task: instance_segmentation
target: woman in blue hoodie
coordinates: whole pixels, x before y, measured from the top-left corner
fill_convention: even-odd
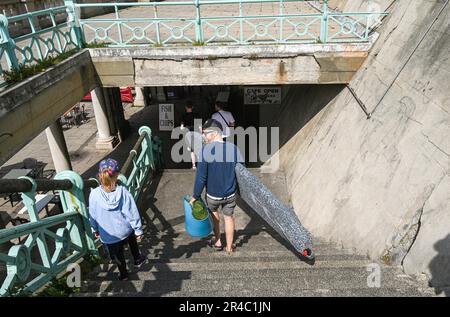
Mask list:
[[[138,211],[134,200],[129,191],[122,186],[117,185],[117,179],[119,175],[119,166],[118,162],[112,159],[107,159],[100,162],[98,176],[101,186],[92,190],[89,199],[89,204],[90,222],[96,234],[106,247],[112,259],[115,259],[118,263],[119,273],[119,280],[125,280],[129,278],[124,255],[124,244],[128,243],[129,247],[134,259],[135,266],[139,266],[144,263],[146,258],[140,252],[136,241],[141,241],[143,233],[140,215]]]

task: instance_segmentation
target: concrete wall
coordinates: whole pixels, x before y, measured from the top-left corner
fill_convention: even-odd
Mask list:
[[[245,46],[222,47],[212,46],[199,47],[135,48],[130,49],[118,48],[91,49],[91,54],[97,74],[102,85],[107,87],[124,86],[175,86],[198,85],[230,85],[253,84],[318,84],[345,83],[349,82],[366,58],[372,43],[363,43],[359,44],[346,44]]]
[[[450,103],[449,87],[450,63],[450,5],[448,1],[398,0],[390,7],[391,13],[379,30],[381,34],[367,61],[356,74],[350,85],[372,115],[369,120],[347,88],[340,86],[303,87],[289,92],[285,107],[279,119],[285,144],[280,151],[282,165],[286,172],[292,202],[301,220],[315,235],[339,242],[377,259],[383,257],[392,263],[403,264],[406,273],[426,273],[436,286],[449,285],[450,265]]]
[[[97,86],[95,72],[88,51],[85,50],[71,57],[41,74],[32,77],[5,90],[0,93],[0,165],[6,161],[28,142],[36,136],[79,101],[89,92]],[[12,136],[2,135],[5,133],[12,134]]]

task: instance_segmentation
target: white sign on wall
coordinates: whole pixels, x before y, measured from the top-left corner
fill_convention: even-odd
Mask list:
[[[244,87],[244,104],[250,105],[257,104],[281,104],[281,86],[271,87],[262,87],[254,86],[252,87]]]
[[[174,127],[174,104],[159,104],[159,130],[162,131],[171,131]]]

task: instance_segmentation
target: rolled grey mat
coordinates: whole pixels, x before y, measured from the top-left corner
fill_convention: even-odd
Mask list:
[[[315,257],[312,247],[312,238],[310,233],[303,226],[299,220],[293,209],[281,202],[260,180],[241,164],[237,164],[235,170],[241,198],[279,234],[302,256],[311,260]]]

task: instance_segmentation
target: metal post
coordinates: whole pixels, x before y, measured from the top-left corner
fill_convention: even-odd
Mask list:
[[[32,189],[27,192],[23,192],[22,195],[23,202],[27,209],[30,218],[30,222],[40,222],[38,211],[36,210],[35,199],[37,186],[35,181],[29,177],[19,177],[19,179],[24,179],[29,181],[32,185]],[[46,242],[46,238],[44,232],[40,231],[38,234],[36,239],[38,247],[42,261],[43,266],[47,268],[51,268],[50,253]]]
[[[321,25],[320,41],[323,43],[326,43],[328,39],[328,0],[323,0],[323,9]]]
[[[94,254],[98,254],[98,251],[95,245],[93,233],[91,225],[90,225],[88,208],[86,206],[84,195],[84,182],[80,175],[72,171],[62,171],[56,175],[54,179],[57,180],[69,179],[73,184],[73,188],[68,191],[61,191],[61,200],[64,210],[64,212],[68,212],[76,210],[82,216],[83,224],[84,237],[83,241],[76,241],[77,235],[71,236],[72,241],[78,242],[81,245],[86,246],[85,250],[89,251]]]
[[[34,20],[34,16],[29,15],[27,18],[30,26],[31,28],[32,34],[35,34],[36,32],[36,28],[35,28],[33,20]],[[42,49],[40,44],[39,41],[36,41],[38,57],[39,60],[43,60],[44,58],[43,54],[42,53]],[[25,58],[27,57],[25,56],[24,56]]]
[[[62,53],[64,48],[61,42],[60,36],[59,32],[56,37],[56,38],[58,45],[59,49],[58,53]],[[52,9],[50,13],[50,15],[53,27],[56,27],[57,25],[57,21],[56,19],[54,10]]]
[[[196,40],[198,44],[203,43],[203,35],[201,17],[200,4],[200,0],[195,0],[196,14]]]
[[[371,20],[372,15],[370,14],[368,14],[366,18],[365,32],[364,36],[364,40],[367,40],[368,39],[369,31],[369,24]]]
[[[83,32],[80,26],[80,15],[79,8],[75,7],[76,0],[64,0],[64,4],[66,7],[66,11],[68,16],[67,19],[68,23],[71,28],[72,38],[74,42],[77,47],[82,48],[85,44],[85,40]]]
[[[152,132],[150,128],[146,126],[142,126],[139,130],[139,134],[145,136],[141,146],[141,151],[145,151],[148,155],[146,155],[145,160],[145,165],[149,164],[153,170],[154,168],[155,170],[155,163],[152,148],[153,148],[152,141]]]
[[[6,16],[1,14],[0,15],[0,45],[5,47],[4,48],[6,53],[6,58],[9,69],[14,69],[18,70],[20,67],[17,57],[15,53],[15,44],[14,40],[10,37],[8,29],[8,20]]]
[[[156,37],[157,45],[161,45],[160,32],[160,27],[158,17],[158,11],[157,13],[158,8],[157,8],[156,4],[153,5],[154,11],[154,16],[156,20]]]
[[[240,21],[240,44],[244,44],[244,37],[243,20],[243,5],[242,0],[240,0],[239,3]]]
[[[117,23],[119,35],[119,41],[122,46],[123,44],[123,40],[122,27],[122,23],[120,21],[120,16],[118,10],[118,6],[116,5],[115,7],[114,5],[115,11],[116,20],[118,21]]]
[[[279,9],[279,13],[280,31],[280,43],[284,42],[283,39],[283,34],[284,16],[283,18],[284,13],[283,6],[284,8],[283,0],[280,0]]]

